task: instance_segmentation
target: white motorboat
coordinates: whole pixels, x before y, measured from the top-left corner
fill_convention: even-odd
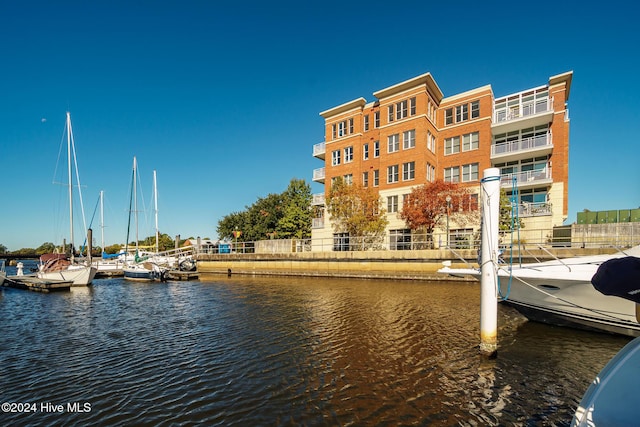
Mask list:
[[[605,295],[597,291],[590,281],[600,265],[607,260],[631,255],[640,257],[640,245],[620,253],[607,255],[588,256],[560,259],[550,261],[517,265],[497,264],[498,295],[502,302],[511,305],[530,320],[561,326],[567,326],[613,333],[636,337],[640,336],[640,325],[636,319],[636,303],[615,296]],[[472,268],[465,269],[451,268],[446,266],[438,272],[458,276],[469,275],[481,280],[481,270]]]
[[[577,408],[571,423],[571,427],[626,426],[636,425],[638,418],[638,407],[640,403],[640,384],[638,380],[640,376],[640,338],[635,338],[624,347],[607,363],[588,388]],[[624,257],[605,262],[598,269],[592,280],[593,285],[602,293],[627,299],[634,303],[640,303],[640,258],[634,257]]]

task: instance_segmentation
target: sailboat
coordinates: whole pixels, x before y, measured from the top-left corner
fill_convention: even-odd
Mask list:
[[[132,190],[132,200],[129,202],[133,201],[133,209],[135,224],[135,243],[136,247],[135,254],[135,259],[133,263],[129,263],[123,270],[124,278],[129,280],[140,281],[159,281],[164,280],[168,269],[160,265],[148,257],[140,257],[139,247],[138,226],[137,191],[137,160],[134,156],[133,165]],[[157,205],[157,195],[156,174],[154,170],[154,197],[156,200],[156,254],[158,247]],[[129,219],[129,226],[131,218],[131,210],[130,208]],[[127,246],[129,241],[129,236],[127,232]],[[128,246],[125,252],[128,253]]]
[[[122,251],[116,254],[107,254],[104,250],[105,246],[104,233],[104,191],[100,191],[100,196],[99,200],[100,204],[100,220],[102,256],[93,260],[92,264],[97,270],[97,277],[101,277],[120,276],[128,258],[128,254]]]
[[[70,113],[66,112],[67,151],[68,175],[68,188],[70,223],[70,232],[71,254],[69,258],[64,254],[45,254],[41,256],[39,268],[35,275],[40,279],[49,280],[59,280],[72,282],[72,286],[85,286],[90,285],[97,271],[91,264],[89,259],[89,265],[80,264],[75,261],[74,254],[73,203],[72,156],[73,151],[73,159],[75,162],[75,147],[73,137]],[[76,165],[76,178],[77,176],[77,163]]]

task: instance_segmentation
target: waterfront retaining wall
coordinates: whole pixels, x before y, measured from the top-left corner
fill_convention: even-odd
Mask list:
[[[414,251],[362,251],[340,252],[311,252],[280,254],[201,254],[197,256],[198,272],[205,274],[233,274],[332,277],[383,278],[438,280],[461,280],[437,273],[443,261],[450,261],[453,267],[463,268],[477,265],[477,250],[459,250],[454,253],[448,250],[416,250]],[[603,253],[615,253],[615,249],[555,249],[548,252],[539,249],[531,250],[523,248],[521,253],[514,253],[514,258],[522,257],[523,262],[530,262],[534,260],[545,260],[557,257],[592,255]],[[505,253],[504,258],[508,261],[511,257],[511,253]]]

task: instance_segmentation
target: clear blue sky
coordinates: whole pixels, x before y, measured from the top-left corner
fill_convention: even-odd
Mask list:
[[[571,122],[570,151],[569,222],[575,221],[577,211],[634,208],[640,206],[640,118],[637,13],[628,2],[595,3],[546,1],[533,3],[487,2],[365,1],[282,2],[153,1],[0,1],[0,168],[4,190],[0,210],[0,243],[12,250],[56,242],[68,236],[64,186],[53,184],[64,165],[57,160],[67,111],[71,111],[87,222],[91,217],[101,189],[105,192],[105,244],[125,242],[132,157],[137,155],[148,216],[140,221],[140,236],[153,235],[152,171],[157,169],[160,231],[170,235],[216,237],[217,222],[227,214],[241,210],[266,194],[282,192],[293,177],[311,181],[313,169],[323,165],[312,157],[312,146],[324,139],[322,111],[362,96],[373,101],[373,92],[430,71],[446,96],[490,84],[498,97],[548,83],[549,76],[574,70],[569,105]],[[94,235],[100,245],[99,214],[93,221]],[[321,191],[320,185],[312,184],[313,192]]]

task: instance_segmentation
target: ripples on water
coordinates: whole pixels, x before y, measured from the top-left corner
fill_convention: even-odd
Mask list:
[[[567,425],[584,391],[598,372],[629,339],[528,323],[508,308],[500,306],[498,359],[488,361],[479,356],[479,284],[467,283],[290,278],[210,277],[199,282],[132,283],[117,279],[96,280],[91,288],[73,289],[70,293],[42,294],[6,289],[0,292],[0,311],[3,333],[0,343],[0,395],[2,402],[37,402],[37,414],[0,414],[3,425],[27,425],[288,425]],[[91,403],[91,412],[54,414],[40,411],[42,401],[65,405],[70,402]]]

